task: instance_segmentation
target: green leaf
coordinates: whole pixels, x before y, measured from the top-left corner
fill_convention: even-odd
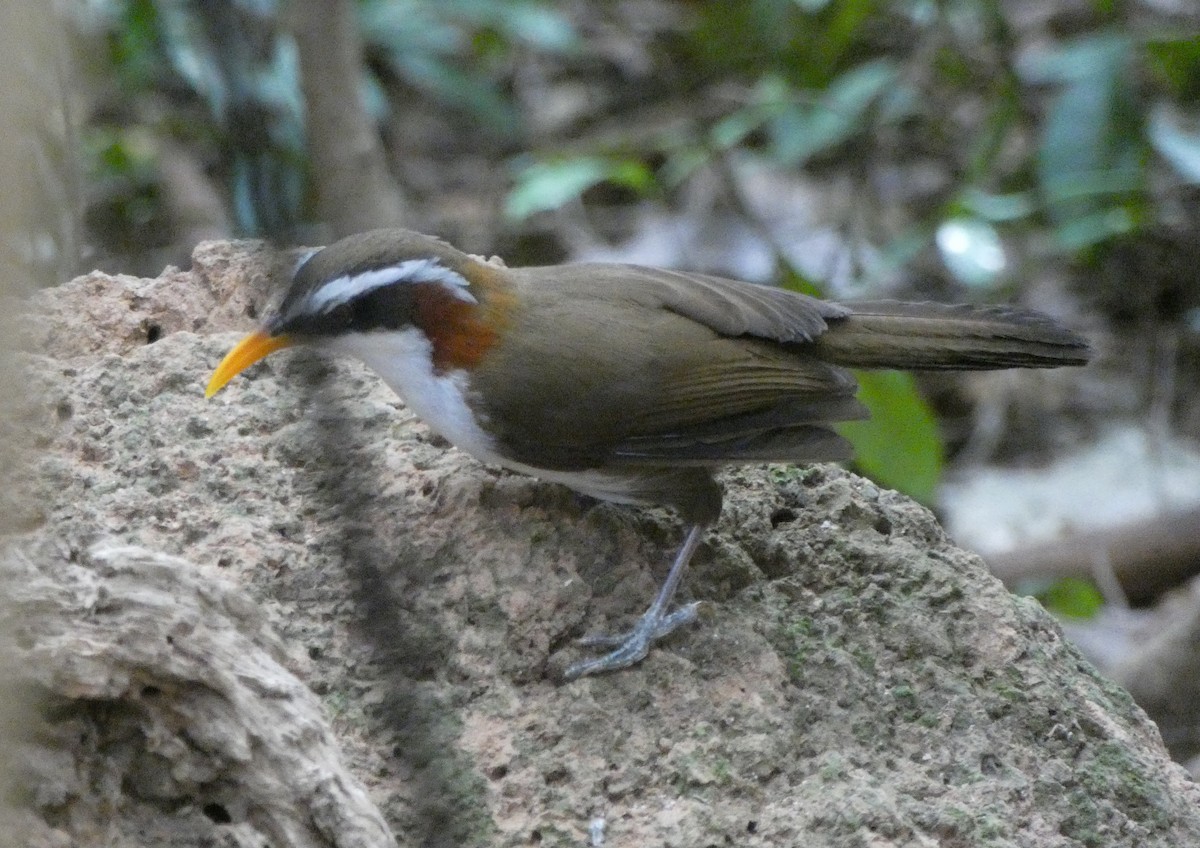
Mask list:
[[[1047,610],[1061,617],[1080,619],[1092,619],[1104,605],[1104,597],[1091,581],[1077,577],[1066,577],[1055,581],[1048,586],[1036,592],[1035,596]]]
[[[609,182],[629,188],[640,193],[650,192],[655,184],[653,172],[641,161],[630,158],[608,158],[596,156],[589,156],[546,161],[534,162],[520,171],[505,201],[505,215],[513,220],[522,220],[538,212],[554,210],[579,197],[590,188],[603,182]]]
[[[605,180],[630,189],[640,194],[648,194],[655,188],[655,177],[650,168],[640,160],[629,158],[622,158],[611,162]]]
[[[1200,183],[1200,120],[1193,118],[1190,122],[1165,103],[1160,103],[1152,110],[1149,127],[1149,136],[1154,149],[1172,165],[1185,182],[1193,184]]]
[[[445,0],[439,4],[414,0],[358,0],[359,25],[372,54],[382,57],[399,77],[447,104],[468,112],[486,124],[486,128],[501,135],[512,135],[521,120],[514,102],[498,80],[493,68],[511,62],[518,49],[564,53],[578,46],[578,37],[569,19],[548,4],[526,0]]]
[[[842,75],[832,82],[815,105],[798,103],[783,110],[769,125],[774,155],[779,162],[795,166],[800,165],[816,154],[840,144],[867,128],[867,111],[897,82],[898,70],[888,60],[876,60],[864,64]]]
[[[1037,160],[1038,180],[1046,210],[1058,228],[1072,226],[1084,219],[1093,219],[1130,202],[1132,196],[1143,189],[1146,147],[1141,128],[1134,83],[1132,41],[1124,35],[1102,35],[1082,39],[1026,69],[1031,77],[1065,82],[1057,96],[1043,128]]]
[[[517,109],[508,96],[500,91],[491,81],[480,75],[461,69],[432,53],[391,54],[396,67],[410,83],[449,105],[464,110],[484,122],[494,131],[508,130],[519,123]]]
[[[152,180],[157,172],[156,147],[146,132],[137,127],[127,130],[102,127],[84,128],[81,134],[82,150],[89,177],[94,180],[119,179],[137,182]]]
[[[525,2],[520,4],[505,0],[495,4],[497,10],[495,23],[511,38],[547,52],[565,52],[576,48],[579,43],[579,37],[571,21],[549,4]]]
[[[1146,45],[1148,67],[1170,90],[1174,97],[1183,102],[1200,100],[1200,38],[1190,31],[1178,34],[1172,33],[1152,36],[1152,40]]]
[[[1004,222],[1020,220],[1030,217],[1036,210],[1035,198],[1029,192],[1017,192],[1005,194],[997,194],[986,192],[977,188],[967,188],[960,199],[963,209],[991,222]]]
[[[1117,207],[1074,218],[1064,223],[1053,231],[1054,242],[1063,250],[1069,253],[1076,252],[1105,241],[1114,236],[1122,235],[1133,231],[1136,226],[1136,217],[1132,209]]]
[[[796,94],[791,85],[777,74],[768,73],[757,81],[750,103],[730,113],[715,123],[709,132],[710,143],[715,150],[727,150],[741,144],[748,136],[761,128],[767,121],[792,107]]]
[[[969,144],[968,168],[963,182],[970,183],[986,181],[1011,146],[1012,135],[1025,120],[1022,108],[1021,90],[1013,74],[1002,74],[993,84],[988,98],[990,113]],[[962,90],[968,89],[975,72],[972,67],[963,81],[955,84],[955,88]]]
[[[839,0],[817,45],[821,53],[825,67],[834,68],[847,54],[849,50],[862,36],[862,32],[866,23],[875,11],[873,0]]]
[[[784,257],[779,257],[777,261],[777,270],[780,287],[814,297],[821,298],[826,296],[820,282],[807,275],[796,265]]]
[[[151,88],[160,78],[163,55],[159,35],[159,18],[153,0],[129,0],[119,6],[119,25],[115,27],[110,45],[112,63],[117,72],[121,91]]]
[[[727,150],[740,144],[752,133],[759,129],[765,121],[766,117],[761,109],[752,106],[738,109],[716,122],[710,130],[710,138],[713,148],[717,150]]]
[[[855,446],[857,467],[865,474],[885,486],[899,490],[923,503],[932,503],[943,464],[943,450],[932,411],[917,391],[911,374],[895,371],[855,372],[860,384],[859,398],[871,412],[870,420],[843,423],[837,429]]]
[[[1128,36],[1111,32],[1084,36],[1061,44],[1052,50],[1032,52],[1019,63],[1018,70],[1026,81],[1036,84],[1061,83],[1067,84],[1091,79],[1098,75],[1111,76],[1114,61],[1124,62],[1132,46]]]

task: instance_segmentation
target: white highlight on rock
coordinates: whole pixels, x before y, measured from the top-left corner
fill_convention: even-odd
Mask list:
[[[605,843],[605,837],[606,821],[604,817],[597,816],[591,819],[589,823],[589,839],[591,848],[602,848]]]
[[[394,283],[439,283],[456,298],[471,303],[477,303],[476,298],[468,291],[469,283],[463,276],[447,268],[431,257],[406,260],[397,264],[355,274],[336,277],[315,290],[307,299],[307,310],[316,313],[327,312],[363,294]]]

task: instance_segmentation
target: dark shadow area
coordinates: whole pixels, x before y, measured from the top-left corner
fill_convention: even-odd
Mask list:
[[[377,469],[377,464],[350,462],[347,457],[366,450],[361,426],[327,389],[332,372],[323,357],[306,353],[295,363],[309,421],[311,472],[319,479],[315,489],[324,501],[322,510],[335,518],[324,525],[324,531],[335,540],[341,562],[352,583],[358,633],[371,650],[371,661],[386,693],[374,709],[380,723],[395,733],[390,754],[397,762],[397,771],[413,775],[411,820],[392,822],[399,843],[440,848],[454,848],[467,844],[490,826],[474,799],[480,778],[455,745],[462,728],[454,711],[429,685],[442,678],[455,638],[413,600],[429,587],[428,573],[402,550],[385,549],[372,528],[387,518],[373,508],[373,494],[384,485],[375,473],[362,474],[363,468]]]

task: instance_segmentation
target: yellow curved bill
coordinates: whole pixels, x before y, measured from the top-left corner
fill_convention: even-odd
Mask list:
[[[228,353],[215,370],[206,388],[205,397],[210,398],[235,376],[251,365],[257,362],[276,350],[290,346],[294,343],[292,339],[285,335],[270,336],[260,330],[249,335],[240,342]]]

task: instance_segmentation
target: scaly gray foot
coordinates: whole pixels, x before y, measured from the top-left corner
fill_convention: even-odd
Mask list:
[[[692,602],[668,613],[667,610],[689,562],[704,532],[704,525],[694,525],[689,531],[654,602],[631,631],[618,635],[598,635],[582,638],[579,643],[591,647],[616,647],[612,652],[600,657],[575,663],[566,669],[563,676],[569,681],[586,675],[617,670],[633,665],[646,657],[653,642],[669,634],[682,625],[695,621],[700,602]]]
[[[587,647],[616,647],[613,651],[603,656],[578,662],[568,667],[564,673],[566,680],[573,680],[586,675],[617,670],[631,666],[645,658],[654,642],[668,635],[681,626],[694,622],[697,618],[701,601],[687,604],[665,615],[652,609],[643,616],[632,630],[622,634],[600,634],[583,637],[577,643]]]

